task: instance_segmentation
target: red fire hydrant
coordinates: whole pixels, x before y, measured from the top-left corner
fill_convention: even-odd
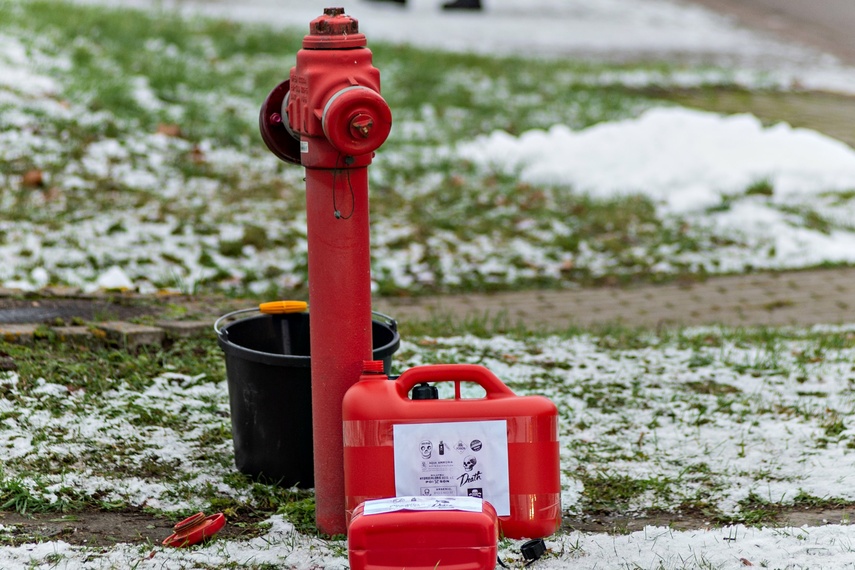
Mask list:
[[[371,163],[374,151],[384,143],[391,129],[391,111],[380,93],[379,71],[372,66],[372,55],[355,19],[344,14],[344,8],[326,8],[323,15],[312,21],[288,80],[274,88],[262,106],[259,126],[267,147],[281,159],[306,167],[309,302],[311,307],[310,327],[316,520],[319,531],[329,534],[346,533],[343,469],[342,402],[346,390],[360,378],[363,360],[372,360],[368,186],[367,166]]]

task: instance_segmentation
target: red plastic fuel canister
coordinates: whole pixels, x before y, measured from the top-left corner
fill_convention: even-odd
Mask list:
[[[367,500],[407,495],[448,495],[481,497],[496,507],[502,535],[511,538],[541,538],[554,534],[561,522],[558,427],[557,408],[549,399],[539,396],[517,396],[488,369],[479,365],[449,364],[419,366],[409,369],[394,381],[388,379],[379,368],[368,362],[360,380],[347,391],[343,403],[345,501],[348,519],[359,504]],[[424,382],[455,382],[455,397],[451,399],[410,399],[410,390]],[[475,382],[485,390],[483,398],[460,398],[460,382]]]
[[[401,498],[362,503],[354,510],[348,533],[349,562],[351,570],[492,570],[497,564],[498,523],[495,509],[487,502],[479,499],[467,501],[475,507],[460,509],[455,505],[441,505],[454,500],[434,499],[437,509],[420,497],[401,497]],[[415,504],[415,510],[408,507]],[[396,506],[393,501],[400,501]]]

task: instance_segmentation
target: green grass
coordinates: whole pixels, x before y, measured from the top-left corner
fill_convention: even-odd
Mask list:
[[[692,431],[723,425],[750,426],[760,419],[781,418],[816,426],[815,450],[852,446],[851,414],[828,399],[846,397],[830,386],[821,394],[810,388],[785,397],[743,385],[756,375],[765,382],[799,384],[800,374],[811,387],[826,367],[843,365],[855,346],[850,332],[785,329],[682,329],[654,332],[616,327],[549,332],[502,319],[448,320],[402,323],[402,333],[414,346],[404,346],[395,356],[396,362],[478,362],[509,375],[511,387],[521,393],[549,393],[557,405],[569,438],[564,453],[573,458],[566,476],[580,486],[580,502],[572,508],[578,516],[690,513],[717,524],[771,524],[792,510],[846,507],[851,500],[840,496],[817,497],[804,490],[785,501],[760,496],[756,490],[739,501],[736,512],[724,512],[716,505],[734,477],[759,482],[779,480],[773,468],[734,470],[711,461],[695,461],[661,470],[670,462],[667,448],[658,448],[657,431],[671,424],[682,424]],[[120,445],[90,441],[85,451],[73,456],[59,452],[32,454],[6,462],[0,481],[0,507],[8,511],[73,513],[86,509],[132,509],[128,502],[67,486],[47,488],[48,478],[72,475],[84,464],[91,475],[133,477],[166,485],[172,500],[201,501],[205,510],[224,512],[240,521],[257,521],[276,513],[285,515],[302,534],[319,537],[313,521],[314,497],[310,492],[279,488],[274,482],[257,482],[233,470],[229,423],[213,403],[198,402],[195,409],[210,417],[198,431],[169,405],[158,406],[143,395],[165,373],[187,374],[173,381],[202,388],[224,378],[223,356],[209,337],[167,343],[161,348],[130,352],[95,344],[81,351],[47,335],[29,346],[0,343],[0,354],[16,365],[17,383],[0,383],[0,396],[19,408],[5,413],[2,419],[27,423],[32,412],[92,414],[142,430],[158,429],[194,433],[191,455],[180,462],[153,454],[144,441],[126,440]],[[32,444],[54,445],[73,436],[70,428],[31,424]],[[576,341],[588,342],[598,364],[552,356],[555,346]],[[200,484],[181,466],[186,460],[220,477],[228,493],[212,481]],[[69,408],[68,398],[44,392],[45,382],[85,393]],[[683,351],[673,365],[660,364],[652,355],[664,349]],[[460,342],[445,339],[458,334],[480,339],[481,348],[461,350]],[[736,439],[725,444],[736,449],[735,462],[750,452],[750,443]],[[632,465],[659,465],[645,476],[626,472]],[[164,513],[154,509],[155,514],[176,518],[191,512]],[[594,429],[599,436],[574,437]],[[526,371],[522,377],[509,372],[519,367]],[[681,380],[673,376],[689,375],[697,379]],[[664,384],[674,384],[671,392],[663,392]],[[712,367],[719,376],[704,375]],[[515,350],[505,342],[519,343]],[[855,385],[855,372],[848,384]]]
[[[104,111],[147,131],[153,131],[159,122],[170,122],[171,116],[165,112],[153,112],[143,107],[130,93],[134,78],[143,78],[156,96],[166,104],[180,104],[186,114],[181,129],[193,141],[205,136],[236,143],[254,134],[235,104],[219,105],[207,104],[201,94],[250,97],[271,87],[270,78],[282,75],[290,65],[287,55],[299,49],[300,34],[278,32],[264,26],[247,26],[216,20],[179,18],[170,13],[149,13],[97,7],[82,7],[56,2],[41,1],[24,3],[4,2],[4,25],[42,33],[43,39],[35,44],[48,54],[68,57],[71,66],[69,94],[84,99],[92,111]],[[90,127],[89,134],[117,134],[125,130],[125,125],[109,123]],[[248,77],[241,65],[251,59],[253,71]]]
[[[99,508],[105,510],[124,506],[122,505],[112,505],[89,496],[85,493],[70,487],[63,487],[50,492],[55,497],[52,501],[45,499],[46,485],[38,478],[10,477],[0,476],[0,511],[13,511],[21,514],[36,513],[50,513],[55,512],[62,513],[79,511],[85,508]]]
[[[113,388],[111,378],[121,378],[135,389],[141,390],[151,385],[153,372],[166,369],[179,373],[192,373],[215,377],[223,374],[222,354],[214,343],[182,340],[170,344],[165,348],[144,348],[136,353],[103,345],[81,350],[79,346],[47,340],[34,346],[11,344],[3,345],[3,353],[12,359],[23,379],[25,391],[33,387],[31,382],[37,379],[66,385],[71,389],[86,388],[86,397],[100,397],[104,392]]]
[[[670,484],[668,481],[662,481],[655,479],[637,479],[624,475],[600,473],[593,474],[576,474],[584,486],[584,490],[582,494],[582,503],[586,512],[593,514],[610,514],[618,512],[625,513],[638,509],[638,501],[646,492],[663,493],[667,495]]]
[[[4,0],[0,30],[13,35],[33,56],[34,70],[56,80],[61,100],[75,111],[68,114],[48,114],[38,105],[23,108],[43,141],[29,153],[0,155],[0,168],[11,177],[0,190],[0,198],[10,218],[54,247],[68,246],[88,253],[49,268],[51,283],[68,283],[71,274],[93,274],[116,264],[135,267],[157,287],[197,292],[228,290],[240,295],[277,296],[286,280],[290,296],[305,295],[304,192],[297,167],[261,165],[271,158],[258,137],[257,110],[269,90],[287,76],[304,31],[179,17],[169,11],[142,12],[41,1],[19,2]],[[659,94],[642,92],[602,78],[642,72],[666,80],[681,68],[658,63],[626,65],[457,54],[370,42],[383,79],[383,92],[394,112],[396,127],[372,170],[372,218],[381,222],[372,238],[375,256],[373,275],[380,295],[400,295],[560,286],[569,282],[595,284],[670,280],[680,275],[703,275],[703,270],[677,257],[709,248],[708,237],[687,231],[680,220],[662,220],[651,200],[638,196],[602,200],[566,188],[523,184],[512,173],[484,172],[458,158],[434,150],[498,130],[514,134],[562,123],[578,130],[604,121],[633,117],[646,108],[667,103]],[[202,245],[189,251],[152,251],[143,242],[131,252],[92,251],[91,242],[67,230],[72,224],[93,224],[107,211],[118,214],[100,236],[109,241],[128,239],[143,222],[175,236],[188,236]],[[425,247],[403,278],[381,261],[407,250],[413,242]],[[45,173],[46,185],[36,191],[16,184],[17,177],[36,167]],[[174,125],[181,133],[152,150],[148,138],[163,125]],[[84,166],[92,153],[114,152],[105,172]],[[114,173],[129,169],[157,179],[153,185],[137,185]],[[22,278],[41,261],[22,249],[18,253]],[[208,155],[219,150],[240,155],[237,164],[222,164]],[[80,171],[79,187],[68,188],[68,170]],[[161,189],[176,183],[181,189],[176,195],[163,194]],[[448,258],[467,270],[449,273]],[[501,269],[483,269],[494,259],[501,259]],[[248,250],[265,260],[250,264]],[[212,202],[207,185],[214,185],[216,200]],[[529,247],[538,251],[539,260],[532,261]],[[591,264],[585,259],[605,259],[605,264]],[[0,234],[0,243],[16,238]],[[152,271],[166,265],[169,272]]]
[[[87,173],[88,187],[64,189],[62,199],[48,200],[52,188],[25,189],[7,180],[0,193],[7,219],[41,227],[55,243],[68,239],[87,252],[86,237],[57,233],[109,211],[130,212],[105,226],[105,234],[119,241],[139,220],[162,225],[173,235],[205,238],[192,261],[180,254],[142,250],[136,261],[145,269],[160,255],[176,268],[175,275],[156,284],[205,292],[237,278],[227,260],[299,249],[304,239],[302,173],[283,165],[260,170],[202,159],[200,145],[219,145],[255,164],[267,155],[257,136],[257,110],[261,100],[291,67],[303,32],[111,9],[73,6],[59,2],[1,2],[0,32],[14,33],[33,56],[33,65],[61,83],[60,95],[80,114],[49,118],[36,107],[25,110],[40,122],[44,138],[65,142],[60,151],[0,158],[0,172],[14,177],[38,166],[49,180],[81,162],[94,145],[115,140],[131,141],[111,167],[138,166],[146,172],[147,149],[130,144],[164,124],[178,124],[182,133],[160,168],[183,187],[175,197],[124,184],[111,174]],[[686,264],[665,275],[653,268],[679,254],[737,243],[689,231],[680,220],[662,220],[651,201],[638,195],[604,201],[562,187],[532,186],[507,173],[483,172],[456,158],[425,155],[450,141],[468,140],[499,128],[513,134],[562,122],[575,128],[628,117],[666,100],[662,96],[596,80],[601,75],[642,70],[670,74],[671,66],[635,67],[561,60],[547,62],[438,52],[371,42],[400,134],[385,145],[372,180],[372,216],[405,232],[381,235],[376,245],[383,254],[403,251],[413,243],[427,244],[421,263],[441,278],[404,287],[382,266],[375,271],[379,293],[391,295],[559,286],[568,282],[594,284],[668,280],[680,273],[702,280],[705,269]],[[705,460],[673,465],[655,438],[664,425],[686,425],[692,434],[724,424],[745,431],[768,419],[790,418],[815,429],[810,439],[816,449],[853,448],[852,417],[841,395],[819,381],[828,365],[853,392],[855,372],[848,363],[855,341],[852,332],[822,332],[775,328],[646,330],[615,326],[550,331],[505,316],[462,319],[448,315],[400,325],[405,345],[395,357],[398,362],[479,362],[510,374],[509,385],[522,393],[549,392],[559,406],[574,467],[564,475],[581,488],[580,514],[694,511],[708,514],[713,522],[773,523],[783,509],[848,507],[848,499],[815,497],[803,491],[786,503],[751,492],[735,513],[722,514],[715,505],[736,477],[763,485],[778,476],[764,468],[734,472]],[[204,424],[189,422],[187,409],[154,404],[143,396],[165,373],[188,376],[173,380],[199,390],[224,381],[223,357],[212,338],[177,341],[133,352],[95,343],[83,347],[66,344],[45,329],[32,347],[0,343],[0,356],[14,363],[17,383],[0,383],[0,397],[9,403],[0,420],[23,428],[35,447],[78,437],[66,426],[46,426],[27,415],[35,411],[47,418],[94,415],[144,431],[191,433],[188,462],[215,479],[200,483],[181,471],[175,459],[158,457],[143,441],[91,442],[83,453],[34,453],[8,460],[0,473],[0,508],[25,513],[125,508],[127,503],[62,486],[48,490],[44,480],[81,471],[105,478],[117,474],[167,485],[167,496],[242,518],[284,514],[300,532],[314,537],[314,496],[241,476],[233,470],[228,416],[209,395],[188,397]],[[518,277],[472,271],[455,283],[444,276],[447,254],[474,266],[485,260],[467,257],[466,246],[484,239],[506,252],[517,237],[526,240],[552,262],[584,253],[613,263],[605,273],[572,262],[557,276],[534,272],[524,252],[502,258]],[[251,290],[248,286],[286,273],[267,257],[243,273],[233,293],[274,296],[280,289]],[[807,227],[827,232],[837,227],[824,212],[806,207],[787,210]],[[551,355],[554,345],[588,341],[587,350],[599,359]],[[744,190],[754,200],[775,195],[771,183],[761,179]],[[84,265],[104,270],[118,259],[88,251]],[[191,285],[183,272],[193,261],[212,272]],[[751,453],[739,432],[727,444],[738,450],[735,462]],[[627,475],[622,469],[654,463],[661,473]],[[222,205],[192,187],[212,180]],[[466,335],[489,342],[463,350],[453,335]],[[663,348],[681,353],[672,363],[656,360]],[[780,397],[775,388],[795,384],[805,388]],[[848,203],[854,195],[841,192],[823,199]],[[305,259],[297,254],[292,271],[305,274]],[[303,282],[286,289],[291,297],[305,293]],[[74,398],[42,389],[63,385]],[[19,239],[4,229],[0,246]],[[576,436],[589,430],[595,435],[591,441]],[[50,278],[62,283],[59,267]]]
[[[200,18],[187,19],[165,9],[146,12],[41,1],[0,0],[4,16],[0,29],[27,51],[34,72],[54,80],[57,92],[34,102],[25,93],[13,108],[33,137],[31,148],[17,147],[0,154],[0,205],[13,225],[0,232],[0,245],[9,245],[16,260],[12,277],[27,280],[35,268],[45,268],[52,285],[90,281],[112,265],[121,265],[153,286],[195,293],[215,291],[259,298],[306,295],[307,269],[302,171],[273,161],[257,134],[258,109],[268,92],[288,75],[305,29],[279,29]],[[728,72],[660,63],[594,63],[566,58],[543,60],[450,53],[370,41],[375,64],[381,71],[384,95],[394,112],[394,129],[371,169],[373,277],[378,294],[390,296],[497,290],[698,279],[718,270],[718,251],[756,249],[774,255],[769,245],[745,243],[736,235],[718,235],[693,220],[661,215],[653,201],[637,194],[610,199],[594,198],[572,187],[526,184],[513,172],[478,168],[450,152],[452,145],[500,130],[515,135],[560,124],[576,129],[635,116],[647,108],[672,104],[667,86],[676,74],[714,72],[701,92],[733,89]],[[853,229],[837,211],[851,204],[851,192],[825,194],[818,204],[792,204],[778,208],[808,229],[824,233]],[[724,211],[743,199],[768,201],[775,191],[769,180],[757,180],[738,196],[726,196],[712,211]],[[620,77],[640,75],[662,83],[660,90],[622,86]],[[57,252],[53,264],[23,244],[22,234]],[[34,168],[43,172],[44,186],[34,189],[20,184],[21,176]],[[156,141],[150,136],[163,128],[177,130],[179,136]],[[164,233],[177,243],[168,248],[156,247]],[[57,101],[71,112],[56,111]]]
[[[2,27],[37,32],[43,37],[31,45],[49,55],[68,59],[68,95],[85,100],[90,111],[108,111],[113,117],[152,132],[159,122],[170,122],[169,105],[179,105],[186,120],[181,123],[182,135],[192,141],[210,137],[221,142],[245,144],[248,138],[257,139],[256,123],[245,120],[249,113],[256,115],[258,101],[280,80],[286,78],[302,39],[303,31],[242,24],[203,18],[185,19],[168,11],[152,13],[42,1],[21,3],[5,0]],[[596,87],[580,78],[623,68],[615,65],[593,65],[572,60],[538,61],[450,53],[371,42],[376,67],[383,70],[384,94],[401,122],[416,119],[429,101],[440,119],[458,112],[462,117],[436,123],[439,128],[456,130],[455,139],[501,128],[513,133],[566,121],[581,128],[611,117],[624,116],[650,98],[613,87]],[[152,112],[130,94],[140,77],[165,109]],[[70,135],[118,135],[126,125],[109,123],[82,127],[90,130]],[[217,93],[239,102],[256,103],[249,109],[207,104]],[[427,135],[442,141],[451,131],[434,131]],[[390,146],[401,143],[390,139]]]

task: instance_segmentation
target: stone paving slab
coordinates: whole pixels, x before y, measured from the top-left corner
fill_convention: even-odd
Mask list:
[[[375,309],[391,315],[400,321],[438,317],[469,318],[493,318],[503,316],[513,323],[523,321],[527,326],[553,329],[604,324],[650,327],[707,325],[750,326],[769,326],[855,323],[855,268],[845,268],[794,272],[770,273],[709,278],[703,282],[684,284],[650,285],[627,288],[584,288],[568,290],[533,291],[404,299],[380,299],[375,302]]]
[[[13,343],[24,344],[29,344],[33,342],[38,326],[31,324],[7,324],[5,325],[0,325],[0,340]]]
[[[107,339],[117,342],[122,346],[130,350],[144,346],[160,345],[164,339],[165,331],[158,327],[137,324],[120,321],[112,321],[110,322],[98,323],[95,327],[105,333]]]
[[[58,340],[62,342],[81,343],[86,343],[94,338],[92,330],[87,326],[59,326],[57,327],[51,327],[51,329],[57,336]]]
[[[0,340],[7,342],[21,344],[31,344],[36,340],[38,331],[42,328],[53,333],[60,342],[79,344],[87,344],[91,342],[106,342],[116,344],[128,350],[133,350],[141,347],[161,345],[166,338],[184,338],[208,335],[214,338],[213,323],[215,319],[211,316],[211,320],[184,321],[159,321],[156,326],[143,325],[121,321],[102,322],[89,326],[48,326],[36,323],[18,324],[0,324]]]
[[[156,321],[156,326],[162,329],[166,335],[172,338],[183,338],[203,336],[208,335],[213,336],[213,324],[215,319],[212,317],[208,320],[178,321]]]

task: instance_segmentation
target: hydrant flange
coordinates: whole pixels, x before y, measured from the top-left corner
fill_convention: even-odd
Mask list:
[[[263,103],[259,114],[259,126],[262,139],[270,151],[281,160],[297,165],[301,165],[300,141],[291,130],[288,124],[288,120],[283,104],[288,96],[290,88],[290,80],[285,80],[272,90]]]

